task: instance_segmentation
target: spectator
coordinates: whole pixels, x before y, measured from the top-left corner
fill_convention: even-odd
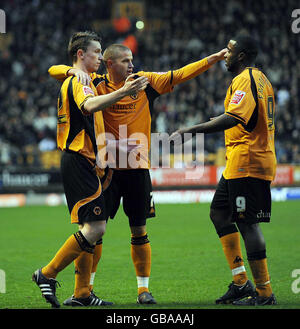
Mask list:
[[[300,142],[300,93],[299,62],[297,56],[300,52],[299,36],[291,32],[291,14],[294,9],[299,7],[299,0],[269,2],[245,0],[242,4],[235,0],[229,0],[223,5],[217,0],[203,0],[200,6],[198,0],[180,1],[144,0],[146,19],[151,23],[146,32],[140,31],[135,34],[138,45],[138,51],[135,56],[135,67],[137,71],[140,65],[145,70],[165,71],[170,67],[177,68],[207,55],[226,45],[228,35],[232,35],[236,31],[247,30],[259,40],[264,56],[258,59],[258,65],[268,67],[267,73],[275,89],[277,111],[276,116],[277,154],[278,162],[300,164],[299,146]],[[55,137],[56,105],[53,101],[58,95],[59,85],[47,75],[47,68],[53,64],[67,63],[67,55],[60,51],[67,42],[66,38],[75,30],[90,29],[103,34],[103,48],[115,42],[122,37],[110,22],[113,5],[103,0],[72,1],[12,0],[2,0],[1,5],[6,14],[7,26],[7,33],[1,36],[0,53],[1,76],[0,83],[0,139],[5,148],[1,153],[0,165],[17,165],[26,145],[39,149],[40,143],[49,129]],[[223,91],[227,89],[230,81],[221,63],[204,75],[179,87],[175,93],[163,97],[154,104],[158,111],[153,114],[153,133],[164,129],[169,133],[186,124],[186,119],[191,122],[204,121],[222,112],[224,95]],[[216,152],[220,145],[219,137],[216,135],[205,140],[207,152]],[[283,141],[289,138],[290,147]],[[165,114],[158,115],[163,107]],[[212,109],[213,113],[208,113],[208,109]]]

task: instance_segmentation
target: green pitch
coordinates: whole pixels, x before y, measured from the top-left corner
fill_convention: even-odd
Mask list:
[[[150,289],[159,304],[152,306],[141,306],[136,304],[137,291],[135,274],[130,255],[130,233],[127,220],[121,208],[114,220],[109,221],[107,232],[104,237],[103,253],[96,276],[94,290],[99,297],[116,303],[111,308],[121,309],[142,308],[185,309],[232,308],[231,305],[214,305],[215,299],[226,292],[228,285],[231,281],[231,274],[224,257],[220,242],[208,217],[209,204],[187,204],[183,205],[156,205],[157,218],[148,220],[148,233],[152,248],[152,270],[150,282]],[[0,308],[20,309],[27,308],[51,308],[42,298],[39,290],[31,280],[32,272],[47,263],[69,235],[76,231],[77,226],[70,224],[69,215],[65,206],[55,207],[37,207],[9,208],[0,209],[1,236],[0,241],[0,267],[6,274],[6,293],[0,293]],[[271,306],[267,308],[300,308],[300,293],[293,292],[292,285],[296,278],[292,278],[292,271],[300,268],[299,257],[299,238],[300,226],[299,215],[300,201],[273,203],[272,223],[262,225],[267,244],[267,253],[272,286],[278,300],[278,306]],[[74,267],[71,265],[56,277],[62,286],[57,289],[57,295],[61,303],[73,293],[74,277]],[[246,261],[246,266],[250,279],[252,274]],[[300,289],[300,282],[293,285]],[[246,254],[244,249],[244,259]]]

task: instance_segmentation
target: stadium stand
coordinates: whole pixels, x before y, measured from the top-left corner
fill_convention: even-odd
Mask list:
[[[57,167],[59,163],[55,142],[56,128],[56,105],[59,83],[50,78],[47,71],[52,64],[70,63],[64,50],[72,32],[79,30],[94,30],[102,35],[102,48],[116,42],[124,42],[128,36],[135,38],[134,64],[136,70],[155,71],[159,72],[177,68],[221,49],[227,45],[228,38],[243,30],[248,31],[259,40],[262,51],[257,63],[270,79],[275,89],[277,107],[276,118],[276,150],[279,163],[300,164],[300,93],[300,61],[296,59],[300,51],[300,35],[291,31],[292,18],[290,13],[299,6],[298,0],[258,1],[239,1],[229,0],[220,5],[220,1],[214,0],[166,1],[148,0],[143,2],[145,27],[142,31],[135,28],[135,17],[130,17],[129,28],[117,28],[117,14],[114,7],[118,1],[90,0],[78,1],[4,0],[1,5],[6,14],[7,32],[0,37],[0,65],[1,69],[0,88],[0,166],[28,166]],[[221,63],[203,75],[191,81],[177,87],[175,92],[160,98],[155,104],[155,111],[153,115],[153,132],[171,132],[180,127],[195,124],[222,113],[225,93],[231,77]],[[206,164],[222,164],[224,140],[221,133],[205,137]]]

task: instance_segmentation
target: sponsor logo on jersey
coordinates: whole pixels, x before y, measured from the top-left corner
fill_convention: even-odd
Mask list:
[[[246,92],[238,90],[234,93],[234,94],[232,98],[230,103],[232,104],[239,105],[237,104],[241,103],[242,100],[246,94]]]
[[[88,94],[94,95],[94,94],[93,90],[89,87],[87,86],[83,86],[83,92],[85,96],[90,95]]]

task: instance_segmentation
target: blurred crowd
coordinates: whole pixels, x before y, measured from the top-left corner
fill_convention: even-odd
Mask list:
[[[192,0],[185,1],[177,0],[170,1],[144,0],[144,8],[146,27],[140,31],[135,28],[135,20],[131,19],[131,29],[124,31],[117,30],[112,22],[113,5],[118,1],[94,0],[65,0],[59,1],[29,0],[3,0],[1,5],[6,14],[6,34],[0,35],[0,165],[5,166],[41,166],[42,153],[54,151],[56,147],[56,103],[60,84],[48,76],[47,69],[54,64],[70,64],[66,51],[68,40],[72,33],[79,30],[94,30],[102,36],[102,45],[104,49],[110,44],[124,41],[129,32],[136,40],[134,59],[135,70],[162,72],[179,68],[187,64],[200,59],[225,47],[231,37],[242,31],[248,32],[259,41],[261,52],[257,59],[257,66],[261,68],[273,85],[276,97],[276,148],[278,163],[300,164],[300,74],[300,62],[297,58],[300,51],[300,35],[292,32],[292,11],[299,6],[299,2],[292,0],[265,1],[249,0],[244,1]],[[202,75],[175,88],[174,92],[159,98],[154,105],[153,122],[153,132],[172,132],[180,127],[191,125],[208,120],[224,111],[223,103],[231,78],[222,61]],[[214,155],[217,150],[224,147],[223,133],[205,136],[205,153]],[[213,163],[213,158],[207,157],[207,163]]]

